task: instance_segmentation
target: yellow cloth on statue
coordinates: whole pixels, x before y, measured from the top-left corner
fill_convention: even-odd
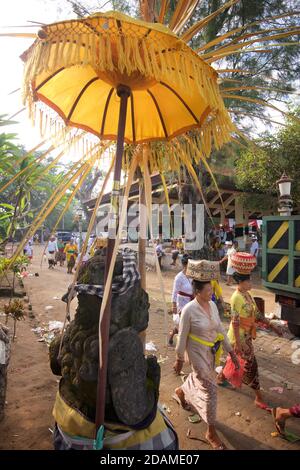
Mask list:
[[[154,437],[168,428],[160,412],[158,409],[156,416],[152,423],[145,429],[139,430],[135,430],[119,423],[104,423],[105,429],[104,443],[104,448],[115,449],[124,449],[136,446]],[[56,397],[52,415],[59,426],[61,430],[72,437],[78,437],[94,439],[95,429],[95,423],[89,420],[77,410],[71,407],[62,397],[58,390]],[[106,448],[105,441],[107,439],[107,446]]]

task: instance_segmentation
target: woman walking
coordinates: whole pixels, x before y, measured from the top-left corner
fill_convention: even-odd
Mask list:
[[[236,271],[233,276],[237,284],[237,288],[231,298],[231,322],[228,333],[228,338],[236,354],[241,356],[246,361],[243,379],[243,383],[251,387],[255,393],[255,405],[270,412],[270,408],[264,403],[261,392],[258,371],[258,366],[253,345],[253,341],[256,337],[256,322],[258,320],[270,328],[279,335],[282,335],[281,330],[272,325],[268,319],[267,319],[259,312],[255,302],[250,293],[252,287],[251,283],[250,274],[256,265],[256,258],[248,253],[237,253],[232,259],[233,266]],[[221,373],[220,380],[225,379]]]
[[[169,341],[169,345],[172,346],[173,344],[173,339],[175,334],[178,334],[178,328],[180,319],[180,315],[182,310],[184,306],[194,298],[193,294],[192,283],[191,279],[187,277],[186,272],[187,270],[188,260],[191,259],[189,255],[184,254],[181,259],[182,267],[182,271],[177,274],[174,280],[173,286],[172,299],[172,307],[174,326],[173,330],[170,333]]]
[[[64,251],[66,255],[67,265],[67,271],[68,275],[73,273],[73,269],[75,265],[76,260],[78,253],[78,249],[77,245],[74,241],[74,239],[71,239],[69,243],[66,244]]]
[[[218,365],[223,345],[238,369],[239,365],[235,354],[227,338],[219,317],[218,310],[215,304],[211,299],[212,295],[212,289],[210,281],[214,278],[219,277],[219,264],[203,260],[198,262],[190,261],[188,265],[187,274],[193,278],[193,286],[195,298],[184,307],[181,315],[178,341],[176,349],[176,361],[173,368],[178,375],[181,371],[185,360],[185,353],[191,365],[192,371],[182,386],[176,389],[174,397],[180,403],[183,408],[188,409],[191,405],[207,425],[206,439],[215,451],[227,449],[216,432],[217,391],[215,366]]]
[[[65,245],[62,240],[63,239],[59,239],[58,242],[58,251],[56,255],[56,261],[59,262],[59,263],[61,267],[64,266],[64,262],[66,258],[66,256],[64,252],[65,246]]]

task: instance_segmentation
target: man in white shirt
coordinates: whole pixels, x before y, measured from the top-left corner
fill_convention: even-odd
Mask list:
[[[259,245],[257,239],[257,238],[254,234],[252,237],[252,243],[250,249],[250,254],[256,257],[257,259],[259,250]]]
[[[226,285],[231,286],[232,284],[233,275],[235,271],[233,267],[232,266],[232,261],[231,259],[238,249],[238,243],[237,241],[231,242],[233,241],[226,241],[225,245],[228,247],[225,256],[218,262],[221,264],[225,261],[227,261],[227,269],[226,267],[227,280]]]
[[[174,279],[172,295],[172,308],[174,327],[170,333],[169,342],[169,346],[173,345],[173,338],[175,334],[178,334],[178,327],[180,319],[180,315],[182,310],[185,305],[193,299],[193,295],[192,280],[186,276],[188,261],[191,257],[185,253],[181,258],[182,266],[182,271],[179,272]]]
[[[51,236],[49,241],[48,244],[47,250],[48,252],[48,264],[49,269],[54,269],[55,264],[55,255],[57,251],[58,253],[58,247],[56,238],[53,236]]]

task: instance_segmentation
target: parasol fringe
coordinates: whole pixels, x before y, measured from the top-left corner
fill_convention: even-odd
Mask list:
[[[84,35],[84,40],[85,46],[84,50],[83,65],[87,65],[89,61],[90,42],[91,35],[87,34]]]
[[[222,113],[216,113],[211,120],[205,123],[199,132],[192,132],[186,135],[185,139],[178,137],[172,141],[177,143],[175,147],[171,142],[164,142],[164,150],[158,145],[154,143],[150,144],[151,148],[149,167],[151,173],[159,172],[160,173],[165,173],[168,171],[178,171],[178,167],[182,158],[182,152],[186,155],[185,158],[192,162],[195,160],[195,150],[205,158],[209,157],[212,147],[219,149],[226,143],[232,140],[232,134],[235,130],[234,124],[226,119],[224,121]],[[126,157],[123,163],[123,168],[126,169],[126,165],[131,162],[131,145],[125,149]],[[166,158],[166,155],[172,155],[172,158]]]
[[[54,73],[59,69],[77,65],[81,66],[89,64],[98,72],[110,72],[117,68],[121,73],[125,73],[130,76],[137,71],[143,75],[158,81],[163,81],[170,77],[170,70],[173,83],[181,82],[190,91],[190,83],[196,83],[201,93],[212,98],[215,106],[219,105],[221,101],[218,91],[217,78],[215,71],[207,64],[198,57],[196,53],[191,54],[184,42],[178,42],[178,48],[174,49],[165,48],[163,44],[158,44],[156,39],[149,36],[142,41],[138,37],[119,34],[111,36],[106,32],[102,34],[83,33],[79,34],[67,33],[65,39],[57,38],[50,28],[47,40],[37,39],[33,45],[26,53],[26,60],[23,91],[23,100],[31,105],[34,100],[31,94],[31,83],[43,72]],[[113,54],[115,48],[117,52],[117,60]],[[193,70],[193,77],[190,76],[189,70]]]
[[[142,48],[144,61],[143,64],[145,67],[145,71],[148,77],[149,76],[153,75],[153,72],[151,64],[151,60],[148,54],[148,51],[145,40],[141,42]]]
[[[69,41],[66,42],[65,45],[64,49],[65,61],[66,62],[71,64],[72,62],[72,56],[74,48],[73,41],[73,35],[71,35]],[[49,43],[48,50],[49,51],[48,55],[50,54],[50,50],[51,50],[50,44]],[[94,51],[93,50],[95,58],[96,57],[95,50]]]

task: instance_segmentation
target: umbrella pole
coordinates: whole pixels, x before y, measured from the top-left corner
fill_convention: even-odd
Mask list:
[[[105,284],[107,279],[111,260],[115,244],[115,234],[117,233],[119,206],[120,180],[122,164],[122,160],[124,145],[124,139],[128,99],[131,93],[129,87],[120,84],[117,88],[117,94],[120,98],[117,145],[114,172],[113,188],[111,194],[111,201],[109,221],[109,228],[107,250],[105,268]],[[103,315],[101,327],[101,338],[99,338],[99,348],[101,340],[102,360],[102,368],[99,363],[97,392],[96,413],[96,438],[98,429],[104,424],[105,412],[105,403],[107,376],[107,364],[108,356],[109,334],[111,311],[112,290],[110,285],[110,290],[106,306]]]
[[[146,248],[147,226],[146,201],[146,199],[143,174],[139,165],[136,171],[136,175],[138,179],[139,189],[139,220],[138,243],[138,269],[140,276],[141,287],[146,291]],[[142,147],[140,151],[141,153],[145,150]],[[140,158],[143,156],[140,154]]]
[[[139,270],[141,281],[141,287],[146,291],[146,241],[147,221],[146,219],[147,215],[145,212],[146,203],[145,190],[143,180],[139,179],[139,228],[138,251],[138,260]]]

